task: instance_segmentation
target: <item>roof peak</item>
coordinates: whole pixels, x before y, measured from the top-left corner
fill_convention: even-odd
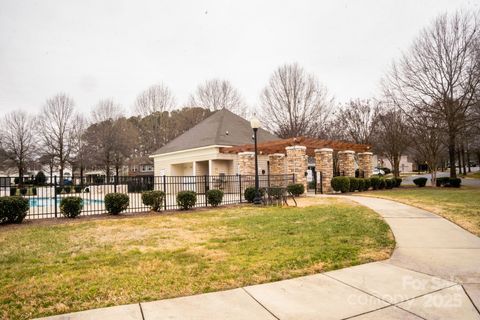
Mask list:
[[[152,154],[156,155],[214,145],[235,146],[251,143],[253,133],[249,121],[225,108],[216,111],[211,115],[187,131],[171,141]],[[265,141],[278,140],[279,138],[263,129],[259,129],[258,134],[259,141]]]

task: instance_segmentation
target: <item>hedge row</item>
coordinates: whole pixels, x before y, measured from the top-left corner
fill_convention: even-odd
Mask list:
[[[377,177],[365,178],[358,178],[352,177],[338,176],[331,179],[331,185],[334,191],[340,192],[342,193],[358,191],[366,191],[370,189],[376,190],[387,189],[391,189],[395,187],[400,187],[402,180],[401,178],[397,178],[385,179]]]

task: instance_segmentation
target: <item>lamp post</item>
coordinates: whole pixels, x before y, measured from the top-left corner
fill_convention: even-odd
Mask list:
[[[255,197],[253,203],[256,204],[261,204],[261,199],[259,191],[259,183],[258,166],[258,162],[257,141],[257,132],[261,125],[260,121],[254,116],[251,120],[250,123],[254,133],[254,141],[255,163]]]

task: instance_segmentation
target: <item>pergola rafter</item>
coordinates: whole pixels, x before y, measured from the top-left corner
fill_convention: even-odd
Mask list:
[[[330,148],[336,151],[341,151],[350,150],[358,153],[371,151],[371,146],[367,145],[335,140],[326,140],[304,137],[296,137],[285,139],[258,143],[258,150],[260,154],[264,154],[285,153],[285,148],[289,146],[293,146],[297,145],[306,147],[306,154],[309,156],[315,156],[314,149]],[[254,151],[254,147],[253,143],[231,147],[224,147],[220,149],[220,153],[231,153],[236,154],[240,152]]]

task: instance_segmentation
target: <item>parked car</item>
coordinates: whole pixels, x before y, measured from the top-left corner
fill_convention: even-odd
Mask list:
[[[385,175],[385,171],[382,170],[378,168],[374,168],[373,170],[373,174],[375,175],[379,175],[381,176]]]

